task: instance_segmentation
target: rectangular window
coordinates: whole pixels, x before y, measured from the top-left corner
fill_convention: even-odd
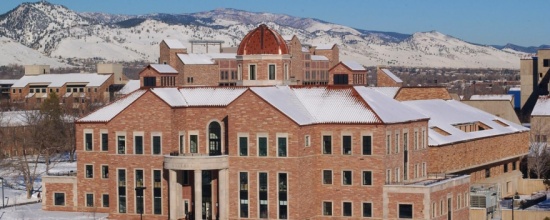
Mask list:
[[[323,184],[332,184],[332,170],[323,170]]]
[[[351,155],[352,148],[351,147],[351,136],[345,135],[346,136],[342,136],[342,151],[344,155]]]
[[[65,194],[63,193],[54,193],[54,205],[57,206],[65,206]]]
[[[323,154],[331,154],[332,152],[332,136],[328,135],[324,135],[323,138]]]
[[[395,176],[394,179],[395,177],[395,182],[400,182],[400,170],[401,169],[397,168],[395,170]]]
[[[372,155],[372,137],[370,136],[363,136],[362,139],[362,154],[365,155]]]
[[[249,80],[256,80],[256,65],[249,65]]]
[[[426,164],[424,161],[422,164],[422,175],[423,177],[427,176],[427,171]]]
[[[352,216],[352,203],[350,202],[343,202],[343,216],[350,217],[348,216]]]
[[[184,138],[185,138],[183,134],[180,134],[179,137],[179,148],[180,154],[184,154],[185,153],[184,148]]]
[[[504,173],[508,172],[508,163],[504,164],[503,165],[503,171]]]
[[[332,216],[332,202],[323,202],[323,215],[326,216]]]
[[[258,178],[259,176],[259,208],[260,218],[268,218],[268,173],[260,172]]]
[[[363,171],[363,185],[372,185],[372,172],[370,171]]]
[[[248,218],[248,212],[249,214],[248,207],[249,202],[248,193],[248,173],[246,172],[241,172],[239,173],[240,187],[239,193],[240,199],[240,217],[243,218]]]
[[[162,214],[162,210],[161,181],[161,177],[162,175],[161,170],[153,170],[153,182],[154,180],[153,187],[153,199],[154,197],[153,204],[153,213],[156,214]]]
[[[86,207],[94,207],[94,195],[92,194],[86,194]]]
[[[109,207],[109,195],[107,194],[103,194],[102,197],[102,206],[105,207]]]
[[[404,151],[408,151],[408,133],[404,133],[403,136],[403,147],[404,145],[403,149]]]
[[[387,135],[386,138],[386,154],[391,154],[391,135]]]
[[[93,178],[93,165],[85,165],[85,170],[86,178]]]
[[[281,157],[287,157],[287,138],[285,137],[279,137],[277,138],[278,146],[278,156]]]
[[[102,178],[106,179],[107,178],[109,177],[109,170],[107,165],[103,165],[101,166],[102,168]]]
[[[86,151],[92,151],[92,143],[93,139],[92,137],[92,133],[86,133],[85,136],[85,147]]]
[[[279,193],[278,197],[279,201],[279,219],[287,219],[288,202],[287,197],[287,189],[288,185],[287,178],[287,174],[285,173],[279,173]]]
[[[154,155],[160,155],[162,151],[161,142],[161,136],[153,136],[152,140],[153,142],[153,148],[152,150]]]
[[[239,155],[242,156],[247,156],[248,154],[248,137],[239,137]]]
[[[372,217],[372,203],[363,203],[362,206],[362,210],[363,208],[362,213],[362,217]]]
[[[143,190],[138,190],[138,187],[144,187],[144,185],[143,170],[135,170],[135,181],[136,203],[136,212],[134,213],[143,213],[144,209],[144,195]]]
[[[143,82],[144,80],[144,86],[147,87],[155,87],[156,85],[156,77],[144,77]]]
[[[342,184],[345,185],[352,185],[352,171],[343,171],[342,180]]]
[[[399,153],[399,134],[395,134],[395,152],[396,154]]]
[[[423,150],[425,147],[426,149],[426,143],[425,139],[426,141],[425,130],[422,130],[422,137],[421,141]]]
[[[412,204],[399,204],[399,218],[412,219],[413,217],[413,208]]]
[[[118,136],[117,139],[118,154],[125,154],[126,147],[125,136]]]
[[[491,172],[489,171],[491,171],[490,168],[486,168],[485,171],[485,178],[489,178],[491,176]]]
[[[543,59],[543,67],[549,67],[550,65],[550,59]]]
[[[304,143],[305,147],[310,147],[310,135],[305,135],[304,139]]]
[[[118,199],[119,209],[119,213],[126,213],[126,170],[120,169],[118,171],[118,194],[119,198]]]
[[[267,142],[267,137],[258,137],[258,156],[267,156],[267,147],[268,149]]]
[[[102,133],[101,136],[101,147],[102,151],[108,151],[108,133]]]
[[[387,169],[386,172],[386,179],[385,183],[387,184],[391,183],[391,169]]]
[[[269,74],[268,72],[269,76],[269,80],[275,80],[275,65],[271,64],[269,64],[268,68]]]
[[[135,154],[143,154],[143,136],[135,136],[134,139],[135,150]]]
[[[512,170],[516,170],[516,162],[512,162]]]
[[[190,153],[198,153],[198,135],[190,135]]]
[[[414,133],[414,149],[417,150],[418,148],[418,133],[416,130]]]

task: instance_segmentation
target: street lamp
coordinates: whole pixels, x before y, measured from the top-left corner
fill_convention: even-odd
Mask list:
[[[4,198],[4,179],[3,177],[0,177],[2,192],[2,199],[3,197]],[[2,207],[5,207],[4,200],[4,199],[3,198],[2,204]]]
[[[147,187],[139,186],[135,188],[136,194],[136,195],[140,196],[141,201],[143,198],[143,192],[146,188]],[[139,208],[140,214],[140,219],[144,219],[141,217],[143,217],[144,207],[144,203],[142,200]]]
[[[512,206],[511,204],[512,214],[512,220],[514,220],[514,200],[519,199],[519,195],[517,191],[516,192],[514,196],[513,196],[511,200],[512,200]]]

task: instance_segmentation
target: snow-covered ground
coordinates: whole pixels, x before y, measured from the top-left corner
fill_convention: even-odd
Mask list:
[[[43,211],[41,203],[35,203],[35,204],[16,206],[3,209],[0,209],[0,219],[25,219],[48,220],[76,220],[99,219],[107,219],[108,214],[100,213],[69,212],[51,211]]]

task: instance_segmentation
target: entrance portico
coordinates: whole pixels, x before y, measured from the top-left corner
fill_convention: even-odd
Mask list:
[[[214,156],[198,154],[182,154],[177,156],[165,156],[164,161],[164,168],[169,171],[169,204],[170,208],[169,219],[178,219],[185,218],[187,213],[185,213],[182,195],[182,190],[183,184],[182,179],[183,171],[193,172],[193,201],[190,201],[192,208],[188,211],[192,212],[195,220],[201,220],[205,218],[210,219],[228,219],[228,155],[222,155]],[[217,190],[209,187],[212,181],[212,174],[217,171]],[[217,191],[216,202],[211,199]],[[212,201],[202,201],[205,196]],[[203,179],[211,182],[204,184]],[[203,187],[207,187],[206,191],[203,191]]]

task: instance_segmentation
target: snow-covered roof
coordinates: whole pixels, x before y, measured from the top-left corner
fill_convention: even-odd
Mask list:
[[[119,90],[119,94],[121,94],[125,95],[137,90],[140,88],[140,80],[129,80],[121,90]]]
[[[399,90],[401,88],[399,87],[370,87],[370,88],[375,90],[391,98],[394,98]]]
[[[360,64],[355,61],[342,61],[343,64],[349,68],[354,71],[366,71],[366,69]]]
[[[206,65],[210,64],[214,64],[214,62],[211,57],[205,54],[178,54],[179,59],[185,64],[206,64]]]
[[[138,90],[134,92],[114,102],[113,102],[106,106],[78,120],[78,122],[108,122],[125,109],[131,104],[143,95],[148,90]]]
[[[550,97],[548,96],[539,96],[539,97],[535,105],[531,114],[531,116],[549,116],[550,114]]]
[[[327,61],[330,60],[326,57],[322,55],[311,55],[311,60],[316,61]]]
[[[387,69],[382,69],[382,71],[396,82],[398,83],[402,83],[403,81],[389,70]]]
[[[170,49],[186,49],[186,48],[179,40],[173,39],[164,39],[163,41],[165,42]]]
[[[161,73],[178,73],[178,71],[174,69],[174,68],[169,65],[165,64],[150,64],[150,66],[158,72]]]
[[[110,78],[110,74],[105,75],[94,73],[71,73],[67,74],[46,74],[31,76],[24,76],[14,84],[13,83],[12,87],[19,87],[21,88],[26,86],[29,84],[41,84],[48,85],[48,87],[61,87],[68,83],[85,83],[87,87],[96,87],[100,86]]]
[[[428,119],[429,117],[418,112],[407,106],[402,104],[398,101],[382,93],[375,89],[369,87],[359,86],[354,87],[359,94],[377,114],[381,118],[384,123],[394,123],[410,121],[415,121],[424,119]]]
[[[246,91],[246,88],[228,87],[186,87],[184,88],[153,88],[152,91],[154,93],[171,106],[174,107],[203,106],[226,106]]]
[[[6,79],[0,79],[0,84],[14,84],[19,80],[15,79],[5,80]]]
[[[328,50],[332,49],[335,44],[322,44],[316,45],[314,43],[314,46],[316,46],[316,50]]]
[[[204,54],[208,56],[209,56],[213,59],[236,59],[236,53],[207,53],[209,54]]]
[[[443,135],[429,128],[429,146],[437,146],[475,139],[513,133],[528,131],[529,129],[518,124],[511,122],[455,100],[449,100],[433,99],[427,100],[403,101],[402,103],[423,114],[430,117],[429,124],[430,128],[436,127],[448,133],[450,135]],[[458,124],[473,123],[481,122],[491,128],[489,129],[469,132],[465,132],[454,126]],[[493,120],[497,120],[507,125],[507,127]]]
[[[513,97],[513,95],[505,94],[498,94],[496,95],[472,95],[470,98],[470,100],[481,100],[490,101],[501,100],[512,101]]]
[[[310,51],[308,46],[302,46],[301,51],[304,53],[310,53]]]

